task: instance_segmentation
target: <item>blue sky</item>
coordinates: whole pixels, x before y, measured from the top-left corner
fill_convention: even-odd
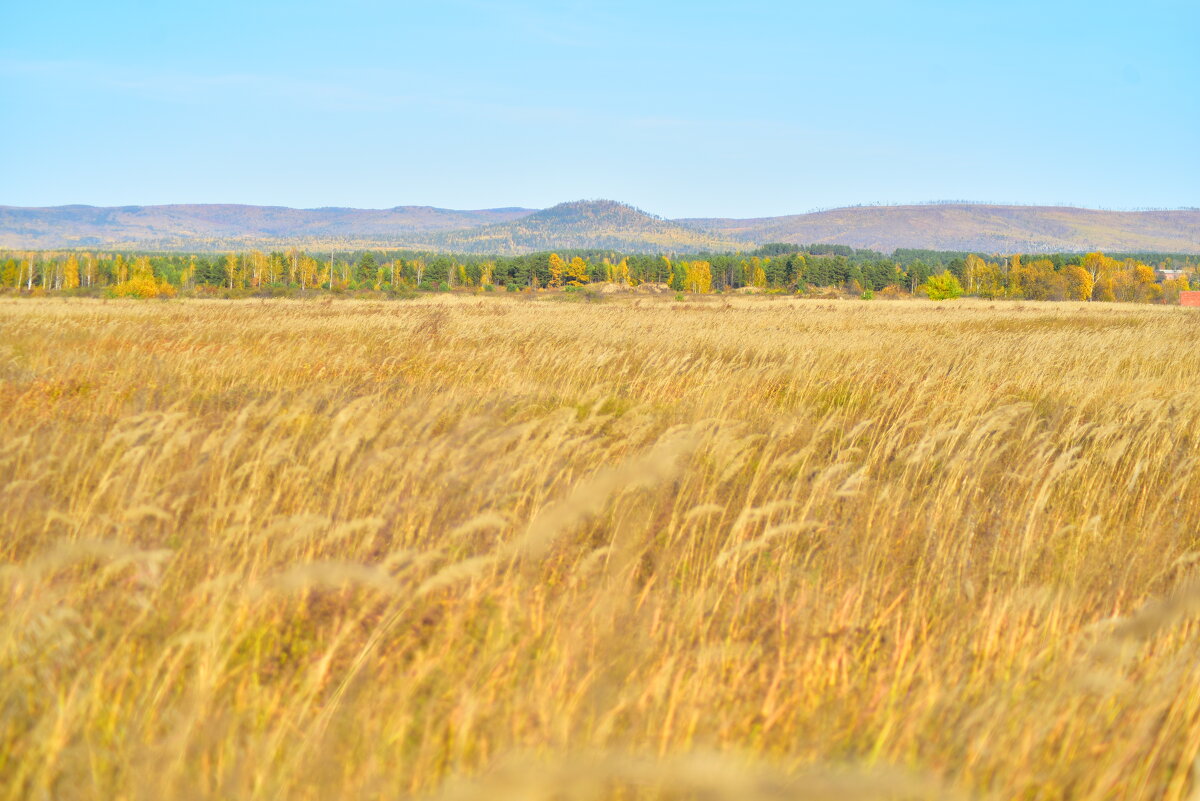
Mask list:
[[[955,199],[1118,208],[1200,206],[1200,3],[1194,0],[1130,2],[759,2],[498,2],[475,0],[428,2],[75,2],[0,0],[0,205],[228,202],[300,206],[540,207],[578,198],[614,198],[666,216],[759,216],[846,205]]]

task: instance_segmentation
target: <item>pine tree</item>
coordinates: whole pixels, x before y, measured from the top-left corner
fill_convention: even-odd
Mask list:
[[[359,259],[357,266],[355,278],[359,283],[366,284],[372,284],[376,280],[377,270],[377,263],[373,253],[367,252]]]

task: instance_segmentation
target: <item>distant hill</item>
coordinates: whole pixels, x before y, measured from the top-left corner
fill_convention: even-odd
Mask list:
[[[799,215],[750,219],[697,218],[678,221],[712,231],[748,244],[770,242],[841,244],[889,253],[898,248],[1008,253],[1072,252],[1098,250],[1112,252],[1154,251],[1200,253],[1200,210],[1118,212],[1066,207],[1011,206],[964,204],[931,204],[907,206],[850,207]]]
[[[170,249],[215,248],[294,242],[310,244],[350,241],[410,242],[432,231],[453,230],[513,220],[532,213],[534,209],[504,208],[470,211],[449,210],[425,206],[402,206],[380,210],[331,207],[314,209],[224,204],[187,204],[179,205],[100,207],[79,205],[39,208],[0,207],[0,248],[55,248],[78,247],[109,248],[134,246]]]
[[[607,200],[566,202],[510,222],[489,225],[474,229],[438,234],[428,239],[430,244],[441,250],[468,253],[516,254],[557,249],[607,249],[631,252],[667,252],[736,250],[744,246],[729,237],[716,236],[679,223],[657,217],[625,204]]]
[[[512,254],[557,249],[604,249],[647,252],[739,251],[770,242],[841,244],[889,253],[897,248],[1013,253],[1089,251],[1125,252],[1136,251],[1200,253],[1200,210],[1117,212],[1061,207],[944,204],[844,208],[799,215],[750,219],[703,218],[667,220],[612,200],[567,202],[541,211],[515,207],[465,211],[408,205],[380,210],[343,208],[298,209],[240,205],[176,205],[116,207],[68,206],[41,208],[0,207],[0,248],[17,249],[87,248],[104,249],[218,250],[299,246],[311,249],[393,247],[476,253]]]

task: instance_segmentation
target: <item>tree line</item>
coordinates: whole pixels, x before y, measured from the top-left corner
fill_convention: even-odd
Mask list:
[[[713,253],[677,257],[605,251],[569,251],[493,257],[379,250],[315,253],[300,250],[231,252],[223,254],[136,253],[32,251],[0,253],[0,287],[10,292],[83,294],[142,297],[173,296],[180,293],[204,295],[285,294],[295,291],[399,293],[416,291],[577,289],[602,283],[663,285],[677,292],[702,294],[735,290],[767,292],[839,291],[863,296],[921,294],[930,296],[1152,302],[1177,302],[1179,290],[1200,289],[1200,258],[1182,254],[1068,254],[992,256],[954,252],[899,250],[890,255],[843,246],[771,244],[743,254]]]

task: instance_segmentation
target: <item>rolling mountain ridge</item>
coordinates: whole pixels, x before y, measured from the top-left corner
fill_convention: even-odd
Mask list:
[[[1085,251],[1131,252],[1138,251],[1200,253],[1200,209],[1122,212],[1066,207],[989,205],[983,204],[931,204],[925,205],[842,208],[798,215],[753,219],[694,218],[678,222],[713,231],[746,243],[780,242],[841,244],[889,253],[897,248],[1004,253],[1035,253]]]
[[[506,208],[467,211],[442,209],[426,206],[401,206],[380,210],[331,207],[314,209],[227,204],[178,204],[153,206],[97,207],[78,205],[38,208],[0,206],[0,248],[31,248],[155,246],[171,249],[208,246],[219,250],[221,245],[251,245],[269,242],[318,242],[342,240],[372,240],[392,236],[407,237],[434,231],[462,229],[512,220],[533,213],[534,209]]]
[[[312,249],[386,247],[472,253],[518,254],[537,251],[591,248],[646,252],[742,251],[769,242],[841,244],[889,253],[896,248],[972,251],[982,253],[1029,253],[1103,250],[1109,252],[1143,251],[1200,253],[1200,209],[1122,212],[1065,207],[958,204],[853,207],[796,215],[749,219],[712,218],[664,219],[613,200],[567,202],[541,211],[516,207],[462,211],[420,206],[401,206],[389,209],[322,208],[318,209],[216,204],[110,207],[74,206],[35,208],[0,206],[0,249],[103,249],[220,250],[298,246]]]
[[[628,205],[605,200],[564,203],[509,222],[493,224],[474,229],[436,234],[428,240],[435,249],[467,253],[491,253],[508,255],[557,249],[609,249],[619,251],[663,252],[736,250],[745,247],[731,237],[723,237],[648,214]]]

